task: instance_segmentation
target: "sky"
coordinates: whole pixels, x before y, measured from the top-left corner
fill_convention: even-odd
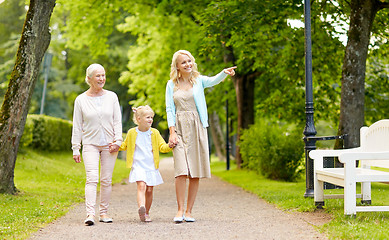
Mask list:
[[[335,25],[335,27],[338,32],[339,33],[334,35],[337,36],[344,46],[345,45],[347,44],[347,31],[348,27],[347,23],[342,22],[343,25]],[[300,20],[288,19],[288,24],[293,28],[304,28],[305,24]]]

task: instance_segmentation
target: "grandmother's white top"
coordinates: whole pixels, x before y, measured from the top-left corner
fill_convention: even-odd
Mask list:
[[[100,140],[105,139],[108,143],[115,142],[119,147],[122,142],[122,133],[121,112],[117,94],[111,91],[105,90],[105,94],[101,96],[101,105],[96,103],[95,98],[87,96],[85,92],[79,95],[75,100],[73,118],[72,143],[73,155],[80,155],[81,142],[84,144],[90,144],[98,146],[101,146],[102,141]]]

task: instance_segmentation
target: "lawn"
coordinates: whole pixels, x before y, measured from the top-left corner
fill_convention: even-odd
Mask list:
[[[213,159],[211,166],[213,174],[224,180],[255,194],[261,198],[285,210],[292,211],[324,211],[332,216],[332,221],[320,227],[319,231],[324,232],[331,239],[389,239],[389,212],[358,213],[356,218],[345,216],[343,213],[343,199],[328,199],[324,210],[316,210],[314,204],[313,198],[304,198],[305,187],[305,178],[293,183],[288,182],[268,180],[252,171],[241,170],[237,170],[235,165],[231,165],[231,170],[227,171],[225,163]],[[372,183],[372,199],[373,205],[389,205],[389,184],[377,183]],[[336,189],[334,190],[324,190],[328,192],[344,193],[342,189]]]
[[[76,164],[72,158],[72,151],[62,152],[44,153],[31,150],[24,150],[18,154],[16,164],[14,182],[19,191],[17,195],[0,194],[0,239],[23,239],[27,237],[32,233],[61,216],[67,213],[70,208],[76,204],[84,201],[84,196],[85,174],[84,163]],[[124,178],[128,176],[129,171],[125,166],[125,161],[118,160],[115,166],[113,182],[121,182]]]

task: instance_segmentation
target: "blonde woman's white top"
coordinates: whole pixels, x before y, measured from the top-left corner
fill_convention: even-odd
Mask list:
[[[98,146],[102,146],[112,142],[120,146],[122,141],[122,132],[121,111],[117,95],[111,91],[105,90],[105,94],[97,98],[87,96],[85,92],[79,95],[75,100],[73,118],[72,143],[73,155],[80,155],[81,144],[90,144]],[[97,104],[99,102],[102,104]]]

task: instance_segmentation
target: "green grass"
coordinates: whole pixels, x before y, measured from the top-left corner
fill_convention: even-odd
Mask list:
[[[85,170],[83,163],[76,164],[72,158],[72,151],[64,152],[43,153],[31,150],[23,150],[17,157],[14,180],[15,184],[19,191],[17,195],[0,194],[0,239],[25,239],[32,233],[66,213],[75,204],[80,203],[84,201]],[[121,182],[124,178],[128,176],[129,170],[125,166],[125,162],[118,160],[115,166],[113,181],[114,183]]]
[[[389,239],[389,212],[358,213],[355,218],[343,215],[343,199],[329,199],[324,201],[326,205],[324,210],[316,210],[314,204],[313,198],[304,198],[305,188],[305,178],[294,183],[266,179],[252,171],[242,170],[238,170],[234,164],[232,164],[229,171],[226,170],[226,163],[217,161],[213,158],[211,163],[212,173],[224,180],[255,194],[266,201],[275,205],[282,209],[290,211],[302,211],[306,212],[319,211],[324,211],[329,214],[332,218],[330,222],[319,227],[319,231],[324,233],[331,239]],[[389,205],[389,184],[377,183],[372,183],[372,201],[373,205]],[[324,191],[327,193],[343,193],[343,189],[333,189]]]

